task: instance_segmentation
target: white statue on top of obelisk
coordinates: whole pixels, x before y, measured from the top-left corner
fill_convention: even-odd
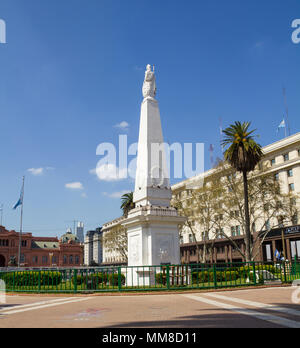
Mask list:
[[[154,66],[153,68],[153,72],[151,69],[151,65],[148,64],[146,68],[145,77],[142,90],[144,98],[151,97],[151,98],[155,98],[156,94],[156,82],[154,70]]]

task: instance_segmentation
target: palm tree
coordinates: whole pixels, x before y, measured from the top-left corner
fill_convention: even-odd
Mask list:
[[[253,134],[255,130],[250,131],[249,129],[251,124],[250,122],[236,122],[222,132],[226,135],[221,143],[224,147],[228,146],[224,154],[225,160],[229,162],[232,167],[243,174],[245,213],[245,232],[246,260],[247,262],[251,261],[251,243],[250,220],[249,208],[248,185],[248,173],[254,170],[256,166],[260,161],[262,159],[263,153],[261,146],[254,140]]]
[[[134,202],[133,201],[133,192],[132,192],[124,194],[121,198],[122,200],[121,208],[123,211],[123,216],[127,216],[130,210],[134,208],[135,206]]]

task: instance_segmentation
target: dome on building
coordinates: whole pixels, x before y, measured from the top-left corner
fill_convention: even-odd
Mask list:
[[[72,234],[72,233],[71,229],[68,229],[66,233],[60,238],[60,242],[63,243],[80,243],[80,241],[76,235]]]

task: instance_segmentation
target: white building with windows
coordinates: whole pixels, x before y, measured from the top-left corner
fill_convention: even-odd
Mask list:
[[[275,180],[280,181],[281,192],[284,194],[291,194],[295,195],[295,202],[300,212],[300,203],[298,195],[300,194],[300,133],[298,133],[271,144],[263,148],[264,157],[254,173],[259,176],[264,168],[264,174],[274,175]],[[215,245],[213,255],[213,261],[230,261],[241,258],[240,254],[236,253],[233,258],[233,248],[223,241],[215,240],[218,233],[216,229],[208,236],[199,222],[196,218],[195,221],[191,221],[193,229],[196,233],[196,242],[189,226],[184,226],[181,235],[181,253],[182,259],[186,262],[196,261],[195,255],[196,253],[195,247],[196,243],[203,245],[204,240],[214,241]],[[300,260],[300,226],[299,228],[299,234],[293,235],[288,231],[287,245],[279,245],[278,239],[274,235],[274,240],[266,241],[260,254],[260,258],[273,261],[274,257],[275,249],[285,249],[286,258],[290,258],[298,257]],[[299,225],[299,213],[291,217],[290,221],[280,224],[280,215],[264,222],[264,219],[259,219],[253,230],[259,231],[266,226],[266,230],[269,227],[276,229],[278,226],[288,228]],[[193,178],[178,183],[172,186],[173,196],[176,200],[184,202],[192,199],[191,191],[186,188],[197,178]],[[239,212],[232,211],[232,217],[231,226],[224,226],[225,233],[229,236],[237,239],[241,239],[242,231],[242,227],[236,223],[235,216]],[[215,169],[212,169],[199,176],[206,181],[215,174]],[[223,244],[219,248],[217,244]],[[269,234],[271,239],[272,233]]]

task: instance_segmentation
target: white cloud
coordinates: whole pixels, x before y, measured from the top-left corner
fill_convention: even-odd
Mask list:
[[[120,123],[115,125],[114,127],[117,128],[127,131],[129,128],[129,123],[125,121],[123,121]]]
[[[113,164],[104,164],[100,166],[99,166],[95,169],[90,170],[90,174],[98,175],[97,176],[100,181],[109,181],[107,182],[115,181],[119,181],[127,178],[128,177],[127,168],[120,169],[116,166]]]
[[[52,167],[44,167],[46,168],[41,167],[39,168],[31,168],[26,171],[30,172],[32,175],[36,176],[44,175],[45,171],[50,170],[54,170],[54,168]]]
[[[115,192],[111,193],[103,192],[103,196],[104,195],[108,197],[116,199],[120,199],[124,194],[131,192],[131,190],[121,190],[123,191]]]
[[[41,175],[44,173],[44,168],[31,168],[26,171],[30,172],[32,175],[36,176]]]
[[[86,198],[87,198],[87,195],[84,191],[81,195],[81,197]]]
[[[82,184],[83,183],[77,182],[72,182],[74,183],[69,183],[65,184],[65,186],[67,189],[76,190],[82,190],[84,188]]]

